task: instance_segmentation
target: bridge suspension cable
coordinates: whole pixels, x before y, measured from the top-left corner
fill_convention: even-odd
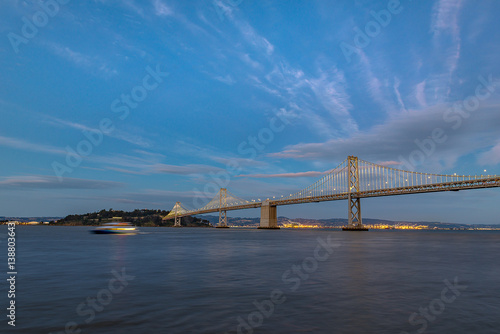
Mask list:
[[[288,196],[284,196],[281,198],[289,200],[311,197],[326,196],[337,194],[346,193],[348,192],[348,160],[346,159],[335,168],[328,172],[328,174],[324,176],[320,179],[311,185],[295,193]]]
[[[455,174],[451,175],[408,171],[385,166],[358,159],[358,163],[357,167],[359,180],[359,187],[356,192],[363,192],[390,189],[397,189],[411,187],[417,187],[438,184],[449,184],[464,181],[482,180],[491,176],[477,175],[459,175]],[[317,181],[309,186],[295,193],[281,196],[281,200],[286,201],[297,200],[311,198],[320,198],[324,197],[325,200],[344,194],[348,194],[352,186],[349,182],[350,178],[349,172],[348,159],[345,159],[341,164]]]
[[[213,198],[204,206],[198,209],[192,210],[190,211],[201,211],[229,207],[242,205],[251,203],[252,202],[237,197],[235,196],[224,188],[221,188]],[[223,202],[220,198],[224,198]]]

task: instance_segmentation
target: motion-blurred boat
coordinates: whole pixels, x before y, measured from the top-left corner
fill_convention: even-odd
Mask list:
[[[111,223],[106,223],[100,226],[93,230],[91,230],[91,233],[100,234],[136,234],[138,231],[135,226],[128,222],[113,222]]]

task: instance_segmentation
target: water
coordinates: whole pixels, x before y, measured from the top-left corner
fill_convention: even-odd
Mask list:
[[[475,231],[390,231],[346,232],[327,230],[278,230],[175,228],[142,228],[145,234],[126,236],[89,234],[87,227],[18,226],[17,231],[17,259],[18,269],[16,302],[17,308],[16,333],[123,333],[298,333],[414,333],[425,328],[425,333],[500,333],[500,232]],[[409,324],[409,317],[420,308],[430,308],[427,320],[418,314]],[[446,289],[456,278],[459,284],[455,292]],[[329,243],[335,246],[322,247],[317,238]],[[293,265],[303,266],[298,274],[294,273]],[[8,290],[4,280],[0,287],[4,292]],[[8,330],[5,319],[0,332]],[[93,308],[88,303],[97,298]],[[260,312],[254,302],[264,308]],[[1,245],[7,246],[3,237]]]

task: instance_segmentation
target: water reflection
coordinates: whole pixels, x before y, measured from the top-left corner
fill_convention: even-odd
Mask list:
[[[408,324],[408,317],[421,306],[428,305],[443,288],[443,280],[458,276],[471,287],[429,326],[428,332],[468,333],[472,332],[493,333],[500,325],[495,308],[500,297],[500,290],[490,288],[497,285],[500,270],[496,256],[500,250],[500,234],[484,232],[451,232],[447,233],[390,231],[371,232],[363,234],[339,232],[328,230],[282,230],[278,231],[240,230],[143,228],[149,233],[130,236],[92,236],[85,227],[19,227],[19,322],[19,330],[24,333],[45,333],[61,331],[67,322],[74,321],[87,333],[145,333],[157,330],[172,333],[220,333],[237,331],[238,317],[245,319],[257,309],[254,303],[269,299],[273,290],[281,288],[287,300],[276,305],[272,313],[254,332],[274,333],[312,332],[317,333],[398,333],[418,329]],[[136,276],[121,293],[113,294],[113,300],[88,323],[76,311],[77,306],[106,288],[113,277],[112,270],[120,271],[124,267],[127,275]],[[312,257],[320,239],[329,236],[341,244],[325,262],[320,262],[295,291],[282,279],[284,272]]]

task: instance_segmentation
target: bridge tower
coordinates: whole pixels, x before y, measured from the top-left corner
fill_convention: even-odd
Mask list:
[[[180,202],[176,202],[176,203],[173,210],[175,211],[175,218],[174,227],[181,227],[181,217],[178,216],[178,212],[181,206],[181,204]]]
[[[261,213],[260,224],[259,229],[279,229],[277,222],[277,209],[276,205],[270,205],[269,199],[267,200],[262,202],[261,207]]]
[[[221,188],[219,192],[219,222],[217,226],[215,227],[220,228],[230,228],[227,224],[227,211],[222,209],[224,207],[225,209],[227,202],[227,189],[225,188]]]
[[[348,225],[342,228],[345,231],[367,231],[368,229],[362,223],[361,212],[360,199],[357,194],[360,190],[359,183],[359,179],[358,158],[354,156],[349,156],[348,159],[348,202]]]

